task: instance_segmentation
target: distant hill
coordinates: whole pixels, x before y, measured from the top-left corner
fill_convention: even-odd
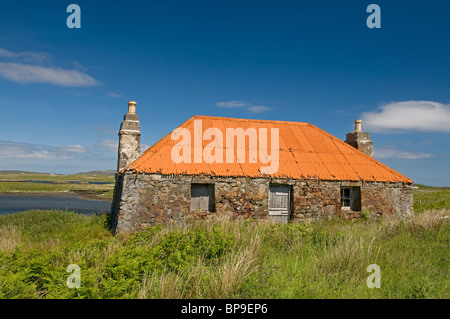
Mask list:
[[[15,170],[0,170],[0,174],[48,174],[50,175],[52,173],[33,172],[31,171]],[[60,174],[52,174],[55,175],[62,175]]]
[[[94,170],[86,172],[81,172],[75,174],[86,175],[101,175],[114,176],[116,172],[115,170]]]
[[[0,170],[0,174],[26,174],[30,175],[34,174],[43,175],[77,175],[75,174],[84,175],[99,175],[114,176],[116,172],[115,170],[94,170],[86,172],[81,172],[74,174],[56,174],[44,172],[37,172],[18,170]]]
[[[446,187],[435,186],[431,186],[419,184],[414,184],[415,188],[421,190],[431,190],[435,191],[440,190],[449,190],[450,188],[450,187],[446,186]]]

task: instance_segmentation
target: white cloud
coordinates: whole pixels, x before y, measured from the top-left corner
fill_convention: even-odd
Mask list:
[[[247,108],[250,112],[255,113],[259,113],[264,112],[270,110],[270,108],[265,106],[258,106],[254,105],[256,106],[251,106]]]
[[[234,100],[230,101],[216,102],[216,106],[223,108],[244,108],[248,111],[252,113],[261,113],[270,110],[270,108],[266,106],[258,105],[254,105],[251,103],[246,102],[241,100]]]
[[[46,53],[28,51],[16,53],[0,48],[0,76],[10,81],[18,83],[49,83],[64,86],[74,87],[87,86],[94,86],[99,84],[99,82],[84,72],[87,69],[81,65],[78,61],[73,61],[74,69],[67,69],[51,66],[43,66],[50,63],[50,55]]]
[[[363,125],[367,131],[382,132],[390,132],[410,130],[429,131],[450,132],[450,104],[446,104],[430,101],[407,101],[403,102],[394,102],[381,106],[381,112],[366,112],[362,114]]]
[[[15,56],[15,54],[13,52],[0,48],[0,57],[7,58],[14,58]]]
[[[73,68],[84,72],[88,70],[89,69],[77,61],[74,61],[70,64],[74,67]]]
[[[4,159],[7,158],[49,158],[49,152],[40,150],[28,145],[10,145],[0,144],[0,158]]]
[[[101,147],[105,149],[109,152],[117,152],[118,150],[118,141],[116,140],[100,140],[98,144]]]
[[[13,158],[21,158],[38,159],[42,159],[47,160],[54,159],[63,160],[70,159],[73,157],[63,154],[59,154],[45,150],[34,150],[30,152],[23,154],[19,154]]]
[[[107,96],[115,98],[121,98],[122,96],[123,95],[113,92],[109,92],[108,91]]]
[[[92,86],[97,85],[100,83],[90,76],[77,70],[72,70],[50,67],[45,67],[34,65],[18,63],[8,63],[0,62],[0,76],[11,81],[19,83],[50,83],[63,86],[77,87],[78,86]]]
[[[50,60],[50,55],[46,53],[38,52],[25,51],[25,52],[16,53],[0,48],[0,58],[1,58],[5,60],[12,60],[16,62],[35,63],[39,64],[48,63]]]
[[[70,159],[75,157],[81,153],[87,153],[88,149],[80,145],[67,146],[57,147],[45,145],[28,144],[24,143],[19,143],[4,141],[0,141],[0,159],[36,159],[49,160],[54,159],[63,160]]]
[[[238,100],[234,100],[232,101],[222,102],[218,102],[215,104],[219,107],[225,108],[229,108],[244,107],[249,105],[248,103]]]
[[[374,151],[374,157],[378,159],[394,158],[405,159],[423,159],[432,157],[432,154],[428,153],[405,151],[393,148],[375,148]]]
[[[87,148],[80,145],[75,145],[71,146],[65,146],[58,149],[63,152],[76,153],[85,153],[89,150]]]

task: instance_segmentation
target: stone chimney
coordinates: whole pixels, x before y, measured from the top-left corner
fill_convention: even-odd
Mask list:
[[[128,104],[128,113],[124,115],[124,119],[121,124],[119,133],[118,134],[119,138],[118,155],[118,163],[117,170],[118,172],[128,165],[140,156],[141,152],[140,145],[140,125],[138,116],[136,113],[136,102],[130,101]]]
[[[372,157],[373,157],[373,142],[370,138],[370,134],[361,130],[361,126],[362,122],[361,120],[355,120],[355,130],[352,132],[346,134],[346,138],[345,142],[366,154]]]

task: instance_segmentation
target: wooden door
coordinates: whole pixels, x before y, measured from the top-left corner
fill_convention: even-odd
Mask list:
[[[290,210],[290,185],[280,185],[274,184],[269,186],[269,215],[288,215]]]

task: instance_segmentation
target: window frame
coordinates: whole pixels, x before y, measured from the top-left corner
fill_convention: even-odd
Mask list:
[[[351,210],[351,191],[350,187],[341,187],[341,209],[346,210]],[[345,202],[348,201],[348,205],[345,205]],[[344,194],[347,192],[345,191],[348,191],[348,195]]]

